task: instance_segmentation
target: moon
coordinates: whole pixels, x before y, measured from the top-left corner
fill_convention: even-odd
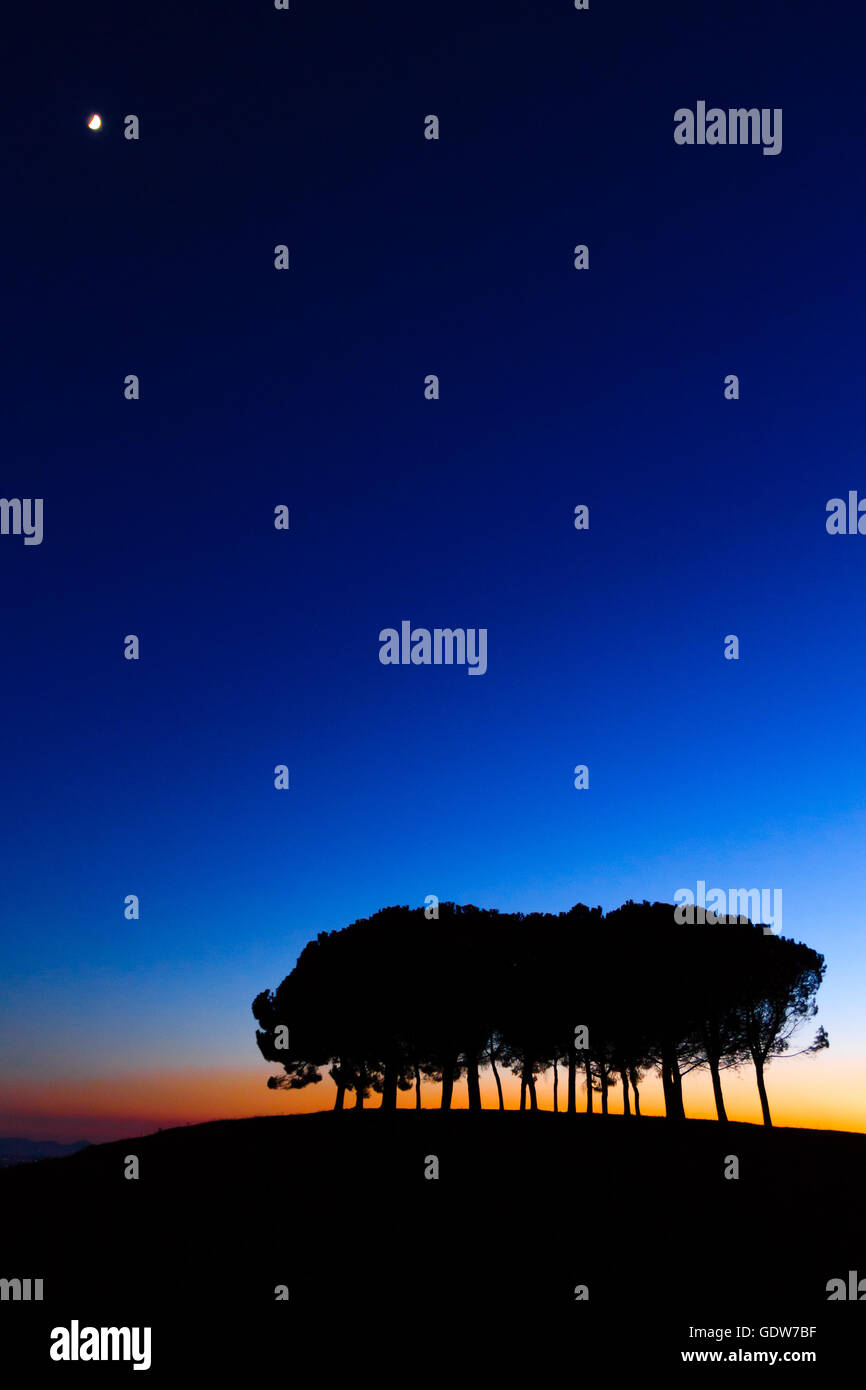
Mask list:
[[[102,125],[102,121],[101,117],[98,113],[94,113],[88,122],[88,128],[93,131],[96,131],[100,129]]]

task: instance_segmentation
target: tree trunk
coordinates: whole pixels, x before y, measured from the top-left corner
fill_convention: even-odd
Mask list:
[[[674,1054],[672,1064],[672,1078],[675,1104],[676,1118],[681,1119],[685,1119],[682,1086],[682,1078],[679,1068],[676,1054]]]
[[[530,1071],[527,1077],[527,1081],[530,1097],[530,1107],[532,1111],[537,1111],[538,1107],[537,1101],[536,1082],[533,1073]]]
[[[496,1066],[493,1040],[491,1037],[490,1046],[490,1059],[498,1093],[500,1111],[504,1110],[504,1101],[502,1088],[499,1073]]]
[[[482,1109],[478,1064],[477,1053],[472,1052],[466,1053],[468,1102],[469,1111],[478,1111]]]
[[[568,1081],[567,1088],[567,1113],[576,1114],[576,1051],[572,1040],[569,1045],[567,1056]]]
[[[685,1107],[683,1103],[683,1077],[680,1073],[680,1065],[677,1061],[677,1055],[675,1051],[670,1066],[670,1073],[671,1095],[673,1095],[674,1113],[674,1119],[685,1120]]]
[[[526,1075],[525,1069],[521,1075],[520,1111],[525,1111],[526,1107],[526,1092],[527,1088]]]
[[[764,1125],[772,1128],[772,1122],[767,1094],[764,1079],[764,1066],[763,1061],[753,1051],[752,1058],[755,1069],[758,1089],[760,1098]]]
[[[721,1122],[727,1122],[728,1118],[726,1112],[720,1077],[718,1057],[709,1056],[709,1062],[717,1114],[717,1119]]]
[[[416,1110],[421,1110],[421,1076],[417,1061],[414,1064],[415,1088],[415,1106]]]
[[[397,1084],[397,1069],[395,1061],[389,1060],[385,1063],[382,1094],[381,1109],[391,1111],[396,1110]]]
[[[364,1108],[365,1077],[359,1077],[356,1086],[356,1096],[355,1109],[360,1110]]]
[[[346,1087],[344,1083],[337,1082],[337,1092],[335,1100],[334,1109],[339,1111],[343,1110],[344,1099]]]
[[[640,1103],[636,1069],[632,1069],[630,1073],[630,1077],[634,1101],[634,1112],[636,1117],[640,1117],[641,1113],[640,1108]]]
[[[553,1107],[554,1113],[558,1113],[558,1060],[554,1058],[553,1067]]]
[[[685,1119],[682,1095],[682,1082],[675,1053],[672,1048],[665,1047],[662,1054],[662,1076],[665,1099],[665,1106],[666,1118],[675,1119]]]
[[[664,1115],[666,1119],[670,1119],[671,1111],[673,1111],[673,1101],[671,1101],[670,1088],[670,1067],[667,1063],[667,1055],[665,1051],[662,1055],[662,1089],[664,1092]]]
[[[628,1069],[625,1063],[621,1062],[619,1069],[621,1074],[623,1090],[623,1112],[624,1116],[631,1116],[629,1092]]]
[[[586,1114],[593,1114],[593,1099],[592,1076],[591,1060],[588,1053],[584,1053],[584,1060],[586,1087],[587,1096],[586,1103]]]
[[[454,1076],[453,1077],[454,1068],[450,1059],[443,1068],[442,1077],[441,1110],[450,1110],[453,1092]]]
[[[601,1092],[601,1113],[606,1116],[608,1113],[608,1090],[609,1084],[607,1068],[603,1061],[600,1070]]]

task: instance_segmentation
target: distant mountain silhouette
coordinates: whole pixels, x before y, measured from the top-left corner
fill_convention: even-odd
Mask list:
[[[47,1158],[59,1158],[74,1153],[90,1146],[89,1141],[78,1141],[64,1145],[53,1141],[37,1140],[15,1137],[0,1137],[0,1168]]]

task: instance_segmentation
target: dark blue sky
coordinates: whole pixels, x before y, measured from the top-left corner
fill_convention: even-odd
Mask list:
[[[784,890],[785,929],[828,955],[822,1014],[842,1058],[862,1058],[863,596],[866,538],[826,535],[826,500],[866,486],[863,452],[862,52],[846,5],[639,5],[593,0],[587,14],[558,3],[319,4],[295,0],[289,13],[245,4],[44,6],[12,22],[8,109],[2,496],[45,498],[43,545],[0,536],[5,998],[7,1057],[21,1090],[51,1073],[254,1061],[251,995],[282,978],[307,938],[391,903],[443,898],[525,910],[672,895],[697,881]],[[674,110],[697,103],[784,109],[783,153],[674,145]],[[488,672],[380,665],[378,632],[406,618],[416,625],[488,629]],[[141,635],[141,661],[122,660],[125,634]],[[124,895],[141,895],[141,921],[123,921]],[[291,507],[291,531],[273,531],[275,504]],[[741,637],[740,662],[722,659],[725,634]],[[575,244],[589,244],[590,271],[572,269]],[[575,504],[590,505],[590,531],[573,530]],[[275,244],[290,245],[291,270],[274,271]],[[273,790],[275,764],[289,764],[291,790]],[[590,790],[573,790],[574,764],[589,764]],[[126,374],[141,377],[141,401],[123,400]],[[125,114],[141,118],[140,141],[123,140]],[[440,375],[441,400],[424,401],[426,374]],[[726,374],[739,375],[741,400],[723,400]],[[440,141],[422,138],[427,114],[440,116]]]

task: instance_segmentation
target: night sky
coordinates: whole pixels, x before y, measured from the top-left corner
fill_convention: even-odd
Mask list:
[[[866,537],[827,535],[827,501],[865,488],[863,400],[862,59],[847,5],[738,1],[724,6],[502,1],[243,4],[41,5],[13,16],[6,31],[2,497],[45,499],[42,545],[0,535],[1,1134],[100,1139],[198,1119],[281,1112],[291,1101],[267,1091],[249,1004],[289,972],[306,940],[390,904],[445,900],[526,911],[672,897],[685,886],[781,890],[784,932],[827,955],[820,1016],[832,1048],[816,1058],[775,1062],[767,1080],[777,1122],[866,1130],[863,1071],[864,589]],[[417,626],[487,629],[488,669],[381,665],[378,633],[405,620]],[[783,109],[783,148],[677,146],[673,112],[697,104]],[[752,1077],[729,1083],[732,1119],[759,1118]],[[710,1083],[686,1078],[688,1113],[712,1114]],[[303,1108],[332,1104],[328,1081],[295,1100]],[[125,635],[140,635],[140,660],[124,660]],[[140,920],[124,920],[125,895],[140,896]],[[723,658],[727,634],[740,636],[740,660]],[[127,374],[140,377],[140,400],[123,398]],[[574,270],[575,245],[589,246],[589,270]],[[127,114],[139,116],[140,139],[123,138]],[[575,765],[589,766],[589,789],[574,789]],[[288,531],[273,528],[277,505],[291,509]],[[576,505],[589,506],[589,530],[574,529]],[[428,374],[440,377],[440,399],[424,399]],[[427,115],[439,116],[440,139],[424,139]],[[278,764],[290,768],[289,790],[273,787]],[[279,244],[290,247],[290,269],[274,269]]]

